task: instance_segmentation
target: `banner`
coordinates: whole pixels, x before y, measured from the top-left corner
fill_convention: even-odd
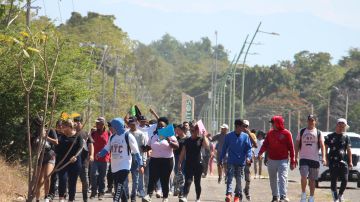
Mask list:
[[[194,98],[184,93],[182,93],[182,103],[181,116],[181,120],[184,121],[190,121],[194,120],[194,109],[195,103]]]

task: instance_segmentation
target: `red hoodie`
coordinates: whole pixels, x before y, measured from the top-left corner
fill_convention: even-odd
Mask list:
[[[262,153],[266,151],[268,154],[269,159],[275,160],[279,160],[288,159],[289,153],[290,151],[290,159],[291,163],[295,163],[294,154],[294,146],[291,133],[284,127],[284,119],[280,116],[275,116],[270,120],[273,121],[276,127],[276,129],[272,129],[268,132],[266,137],[260,150],[258,156],[261,156]]]
[[[94,144],[94,153],[95,155],[98,153],[105,147],[108,142],[111,135],[110,132],[109,132],[105,130],[95,130],[91,135],[94,141],[93,146]],[[102,162],[110,162],[110,155],[109,153],[104,156],[106,157],[102,157],[95,160],[97,161]]]

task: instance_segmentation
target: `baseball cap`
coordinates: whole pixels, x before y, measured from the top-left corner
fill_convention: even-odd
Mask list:
[[[224,123],[224,125],[223,123],[220,127],[222,130],[224,128],[229,129],[229,126],[228,125]]]
[[[243,120],[243,124],[249,126],[250,124],[248,120]]]
[[[145,116],[141,115],[139,117],[139,121],[146,121],[147,120]]]
[[[317,119],[317,117],[315,115],[311,114],[309,116],[308,114],[307,120],[308,120],[312,119],[316,121]]]
[[[345,127],[349,127],[348,123],[347,125],[347,120],[343,118],[339,118],[338,120],[337,118],[337,124],[342,123],[343,123],[347,126]]]
[[[105,118],[103,117],[99,117],[94,121],[97,123],[101,123],[105,124]]]
[[[136,123],[136,119],[137,121],[136,117],[132,117],[134,116],[130,117],[129,116],[128,122],[129,124],[133,124]]]

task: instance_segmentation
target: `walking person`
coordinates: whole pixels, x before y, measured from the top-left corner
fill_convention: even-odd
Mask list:
[[[261,148],[257,156],[260,156],[266,151],[268,155],[268,160],[267,164],[271,188],[273,197],[272,201],[275,202],[279,201],[279,195],[280,197],[280,202],[288,202],[289,200],[287,197],[287,182],[289,162],[289,154],[290,156],[290,168],[291,170],[295,169],[296,165],[294,151],[294,146],[291,132],[284,128],[284,120],[282,116],[273,116],[270,122],[272,125],[272,129],[268,132]]]
[[[202,178],[206,178],[207,176],[208,169],[209,167],[209,162],[211,157],[211,153],[209,145],[208,147],[202,147],[201,150],[203,169],[202,174]],[[211,134],[206,134],[206,135],[211,137]],[[190,132],[192,132],[191,129]]]
[[[174,151],[174,157],[175,161],[174,172],[175,174],[173,182],[174,182],[174,196],[178,196],[181,197],[182,193],[183,187],[180,182],[182,180],[178,178],[183,178],[183,177],[185,174],[185,159],[183,159],[180,169],[179,168],[179,161],[180,155],[186,139],[187,139],[187,137],[185,133],[185,126],[184,128],[183,124],[180,124],[175,127],[175,130],[176,136],[179,146],[179,148],[175,150]]]
[[[327,156],[330,173],[331,183],[331,189],[334,202],[345,202],[343,195],[345,190],[347,186],[349,170],[353,167],[352,161],[351,142],[349,137],[345,133],[349,126],[346,119],[342,118],[339,118],[336,125],[335,132],[328,135],[325,139],[325,151],[328,151]],[[337,190],[337,181],[341,179],[341,184],[338,193]]]
[[[139,172],[143,172],[143,162],[141,158],[139,150],[136,139],[130,132],[126,132],[124,120],[121,118],[116,118],[111,121],[111,125],[110,130],[114,134],[103,149],[97,154],[98,158],[102,158],[111,152],[111,164],[113,176],[115,183],[115,193],[113,199],[114,202],[124,201],[128,201],[128,196],[125,192],[124,184],[129,174],[132,163],[132,159],[134,156]]]
[[[215,149],[216,151],[216,158],[218,173],[218,183],[220,184],[222,180],[224,173],[226,173],[226,163],[221,164],[220,162],[220,158],[222,150],[223,145],[229,128],[227,124],[226,125],[225,123],[220,126],[220,134],[218,134],[212,137],[211,142],[217,142],[216,145]]]
[[[82,189],[83,201],[85,202],[89,201],[88,200],[89,182],[88,174],[89,170],[89,163],[93,162],[94,160],[94,149],[93,144],[94,142],[91,136],[83,130],[83,126],[82,122],[83,120],[81,116],[77,117],[74,117],[74,123],[76,124],[75,129],[76,127],[77,135],[83,138],[83,149],[81,153],[81,164],[80,177],[82,185]]]
[[[65,202],[65,195],[66,189],[68,189],[69,199],[68,197],[69,202],[73,202],[75,200],[76,186],[77,181],[81,168],[81,152],[83,148],[83,141],[82,137],[76,134],[75,125],[72,119],[65,120],[62,125],[63,131],[64,136],[60,139],[57,151],[57,154],[59,162],[59,168],[62,168],[58,171],[59,183],[59,202]]]
[[[91,165],[91,184],[92,182],[91,188],[91,192],[90,199],[91,199],[95,198],[97,194],[100,201],[104,198],[105,190],[105,180],[106,174],[110,160],[110,156],[111,155],[107,154],[103,157],[98,158],[96,156],[95,158]],[[109,139],[111,135],[109,131],[106,130],[105,125],[105,118],[103,117],[98,117],[96,120],[96,131],[94,131],[91,135],[94,141],[94,153],[96,154],[100,152],[105,146],[108,142]]]
[[[39,171],[38,169],[39,175],[38,184],[36,192],[36,201],[40,201],[40,191],[43,185],[44,185],[44,189],[45,195],[46,197],[49,193],[51,179],[50,175],[54,168],[55,164],[55,147],[58,143],[58,139],[57,136],[56,131],[52,129],[46,130],[42,130],[42,118],[38,117],[37,117],[34,122],[35,128],[35,134],[32,136],[36,138],[36,146],[38,147],[42,147],[44,143],[43,160],[42,161],[38,160]],[[39,140],[44,139],[45,143],[42,142]],[[45,199],[48,200],[48,198]]]
[[[158,135],[158,130],[166,127],[169,123],[167,117],[158,117],[156,113],[152,109],[151,111],[155,117],[157,117],[158,122],[157,126],[157,130],[155,130],[153,136],[149,140],[147,145],[149,150],[150,148],[151,150],[149,165],[149,181],[147,191],[147,195],[141,200],[144,202],[151,202],[151,197],[155,188],[156,183],[160,179],[163,195],[163,202],[168,202],[170,176],[174,165],[173,159],[174,153],[173,155],[173,150],[177,149],[179,146],[175,136],[172,136],[165,139],[161,139]]]
[[[137,129],[136,125],[137,121],[136,117],[130,117],[127,122],[128,122],[129,129],[128,133],[135,137],[139,149],[139,153],[142,159],[142,166],[144,166],[145,168],[147,156],[146,153],[143,148],[146,146],[147,142],[147,138],[144,133]],[[142,180],[139,180],[140,173],[138,169],[138,165],[135,156],[135,154],[132,154],[132,164],[131,168],[132,184],[132,189],[130,197],[131,201],[132,202],[136,202],[136,194],[138,190],[139,192],[141,197],[144,197],[145,195],[144,189],[144,185]]]
[[[307,197],[306,192],[307,180],[309,181],[310,195],[308,202],[314,202],[315,182],[318,179],[320,163],[319,162],[319,149],[321,149],[322,154],[323,164],[326,165],[326,155],[324,142],[324,138],[321,133],[321,131],[316,128],[316,124],[317,118],[313,115],[309,115],[307,118],[307,127],[300,130],[300,131],[296,138],[295,151],[295,158],[296,164],[298,161],[298,154],[300,159],[299,163],[299,167],[301,178],[301,190],[302,190],[300,202],[306,202]]]
[[[186,202],[192,181],[194,180],[195,187],[196,193],[196,202],[200,202],[201,188],[201,181],[203,170],[203,160],[201,156],[201,148],[209,149],[209,142],[207,138],[206,134],[200,134],[199,127],[196,125],[190,124],[191,137],[186,139],[183,146],[178,164],[178,168],[181,170],[182,163],[184,159],[186,159],[185,168],[185,183],[183,192],[183,196],[181,196],[179,201]]]
[[[263,178],[262,173],[262,163],[263,165],[264,154],[263,154],[260,156],[258,156],[258,154],[263,143],[264,142],[265,134],[263,131],[259,130],[257,133],[257,145],[258,147],[254,149],[254,154],[253,152],[254,159],[253,157],[254,167],[254,172],[255,176],[254,179],[259,178],[259,179]]]
[[[250,191],[251,173],[251,167],[252,159],[251,157],[251,161],[245,165],[244,171],[245,179],[245,184],[244,193],[248,201],[251,201]],[[244,120],[244,126],[242,132],[246,133],[249,137],[252,145],[252,155],[253,153],[253,149],[255,149],[259,146],[257,146],[257,141],[255,133],[253,133],[257,131],[251,131],[249,130],[249,126],[250,124],[248,120]]]
[[[250,163],[252,155],[251,151],[252,145],[249,136],[243,132],[246,125],[244,123],[242,119],[236,119],[234,123],[235,127],[235,130],[226,135],[219,161],[221,167],[222,166],[222,162],[227,153],[228,154],[227,165],[227,169],[226,192],[226,196],[225,201],[230,202],[232,197],[234,191],[234,196],[234,202],[242,201],[242,193],[241,180],[243,173],[245,165]],[[236,183],[235,190],[233,191],[232,186],[232,180],[235,176]]]

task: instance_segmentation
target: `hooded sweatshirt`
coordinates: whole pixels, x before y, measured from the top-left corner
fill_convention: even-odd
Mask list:
[[[131,151],[130,155],[128,152],[128,148],[125,137],[125,129],[124,120],[121,118],[116,118],[111,121],[111,127],[115,129],[115,133],[110,139],[107,144],[98,154],[100,157],[104,156],[110,152],[111,152],[111,168],[113,173],[114,173],[120,170],[130,170],[132,161],[132,157],[131,153],[134,154],[137,162],[137,165],[142,166],[143,164],[141,157],[139,153],[139,149],[135,138],[132,134],[128,133],[129,146],[130,146]]]
[[[258,156],[261,156],[264,151],[268,152],[268,155],[269,159],[276,160],[281,160],[288,159],[289,157],[289,152],[290,154],[290,159],[291,163],[295,163],[294,154],[294,146],[291,133],[284,127],[284,119],[280,116],[275,116],[270,120],[274,123],[276,128],[271,129],[267,134],[267,135],[259,152]]]

